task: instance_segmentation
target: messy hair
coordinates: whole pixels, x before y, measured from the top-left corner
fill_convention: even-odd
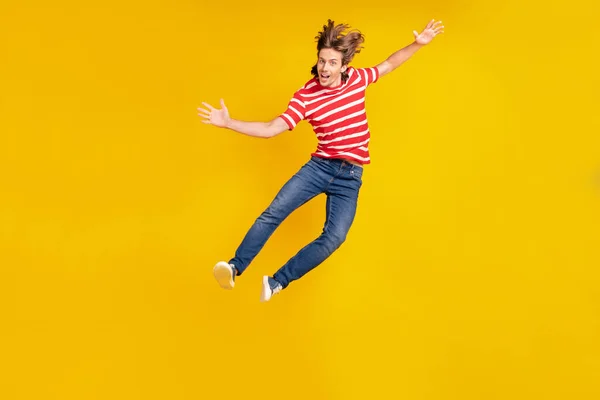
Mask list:
[[[341,24],[335,25],[334,21],[328,19],[328,24],[323,26],[323,31],[319,32],[315,38],[317,42],[317,56],[322,49],[333,49],[342,53],[342,65],[347,65],[353,60],[354,56],[360,52],[365,39],[363,34],[359,31],[354,29],[351,30],[349,25],[345,24]],[[313,76],[318,77],[317,64],[315,64],[310,71]],[[342,80],[346,82],[348,75],[345,70],[342,74]]]

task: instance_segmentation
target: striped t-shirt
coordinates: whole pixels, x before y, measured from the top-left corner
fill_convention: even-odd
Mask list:
[[[365,107],[365,93],[367,86],[378,81],[379,75],[377,68],[360,68],[348,67],[348,78],[338,86],[331,88],[321,86],[317,78],[313,78],[302,87],[298,89],[290,101],[286,110],[281,116],[291,131],[301,120],[306,119],[312,126],[318,140],[317,150],[311,155],[324,158],[337,158],[348,159],[363,164],[370,164],[370,159],[368,147],[370,136]]]

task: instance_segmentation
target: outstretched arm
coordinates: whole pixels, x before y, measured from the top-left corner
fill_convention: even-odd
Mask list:
[[[391,55],[384,61],[377,66],[380,77],[385,75],[393,71],[405,62],[421,48],[431,42],[435,36],[444,32],[444,27],[440,21],[431,20],[420,34],[416,31],[413,31],[415,38],[414,42],[397,51]]]
[[[207,108],[198,108],[199,115],[204,118],[203,123],[210,124],[222,128],[226,128],[250,136],[262,138],[271,138],[289,129],[288,126],[282,118],[278,117],[268,122],[252,122],[242,121],[231,118],[223,100],[221,98],[220,102],[222,109],[217,109],[204,102],[202,104]]]

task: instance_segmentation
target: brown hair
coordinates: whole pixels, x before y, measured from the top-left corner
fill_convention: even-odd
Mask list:
[[[346,24],[342,24],[334,25],[333,21],[329,19],[327,25],[323,25],[323,31],[319,32],[315,38],[317,42],[317,56],[322,49],[330,48],[342,53],[342,65],[347,65],[353,60],[354,56],[360,52],[365,39],[363,34],[359,31],[354,29],[350,30],[350,26]],[[313,76],[318,77],[317,64],[315,64],[310,71]],[[349,74],[345,71],[341,73],[343,82],[347,80]],[[347,29],[348,31],[344,33]]]

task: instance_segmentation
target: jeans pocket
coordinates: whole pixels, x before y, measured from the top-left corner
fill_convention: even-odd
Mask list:
[[[360,182],[362,182],[362,173],[363,173],[362,169],[357,168],[350,170],[350,174],[351,178]]]

